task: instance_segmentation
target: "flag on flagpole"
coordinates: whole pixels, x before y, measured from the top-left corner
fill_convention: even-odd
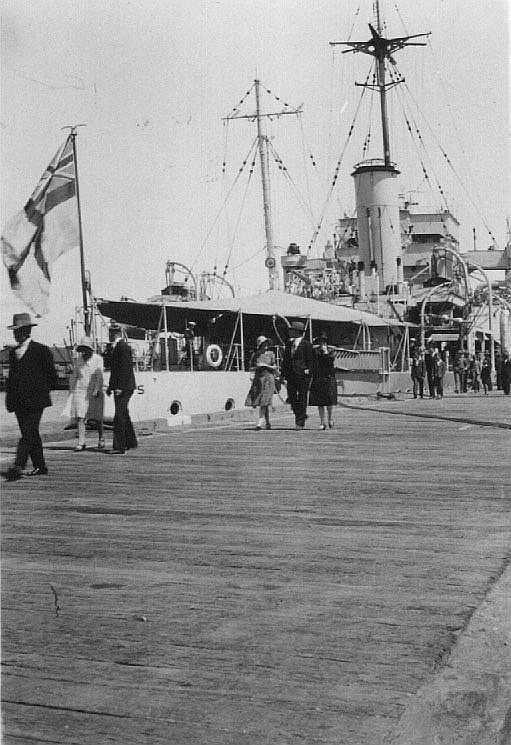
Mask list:
[[[1,237],[3,261],[8,271],[11,288],[17,296],[34,314],[41,316],[48,313],[52,265],[61,254],[80,246],[76,196],[76,177],[72,137],[70,135],[46,169],[25,207],[8,222]]]

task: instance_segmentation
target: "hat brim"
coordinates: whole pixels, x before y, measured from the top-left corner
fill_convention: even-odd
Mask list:
[[[25,323],[23,324],[12,325],[5,327],[9,330],[12,330],[22,328],[29,328],[39,325],[36,323]]]

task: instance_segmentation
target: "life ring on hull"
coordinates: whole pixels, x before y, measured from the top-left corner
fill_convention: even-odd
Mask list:
[[[220,347],[215,344],[211,344],[206,348],[205,357],[206,362],[208,366],[215,369],[220,367],[222,363],[223,359],[223,353]]]

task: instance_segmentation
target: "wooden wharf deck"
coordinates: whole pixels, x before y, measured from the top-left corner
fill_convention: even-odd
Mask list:
[[[143,437],[138,450],[117,459],[91,450],[76,455],[68,442],[48,446],[49,477],[3,484],[3,606],[3,742],[7,745],[50,743],[90,745],[288,745],[292,744],[380,745],[386,741],[410,697],[441,662],[510,555],[511,523],[509,510],[511,434],[508,430],[414,416],[410,406],[400,415],[339,407],[335,430],[293,432],[289,414],[279,416],[270,432],[256,432],[243,422]],[[491,398],[485,402],[460,404],[467,415],[498,419],[509,400]],[[442,402],[430,402],[429,414],[441,410]]]

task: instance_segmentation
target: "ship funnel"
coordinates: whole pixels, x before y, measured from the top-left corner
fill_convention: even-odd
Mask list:
[[[374,159],[357,164],[352,174],[355,182],[359,252],[360,259],[368,266],[375,264],[384,289],[403,281],[402,262],[398,265],[397,261],[402,259],[399,206],[397,183],[398,169],[392,164],[386,166],[382,160]]]

